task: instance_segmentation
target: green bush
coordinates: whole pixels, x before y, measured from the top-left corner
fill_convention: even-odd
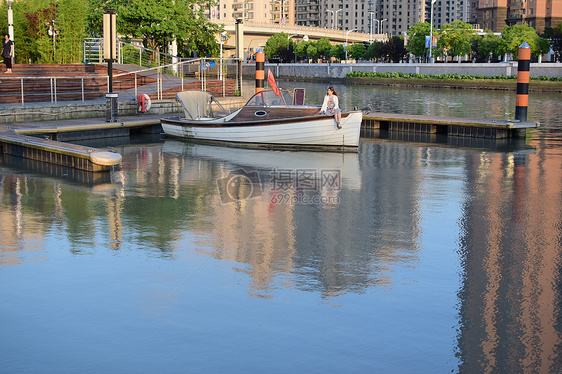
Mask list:
[[[447,74],[431,75],[411,73],[389,72],[384,73],[352,71],[346,75],[346,77],[367,78],[406,78],[448,80],[473,80],[477,79],[488,80],[516,80],[517,76],[507,76],[503,75],[491,76],[487,76],[483,75],[477,76],[465,74],[461,75],[455,74]],[[540,77],[531,77],[530,80],[545,81],[562,81],[562,77],[552,77],[542,76]]]

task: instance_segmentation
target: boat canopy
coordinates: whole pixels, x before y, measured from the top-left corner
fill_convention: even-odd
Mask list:
[[[225,115],[227,112],[221,105],[211,94],[205,91],[182,91],[176,93],[176,98],[183,108],[186,118],[190,119],[211,118],[215,118],[212,105],[214,101],[217,106]]]

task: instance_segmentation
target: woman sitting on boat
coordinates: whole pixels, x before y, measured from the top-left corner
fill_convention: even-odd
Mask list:
[[[320,110],[319,114],[324,114],[330,116],[334,116],[338,129],[341,129],[340,121],[341,119],[341,111],[339,107],[339,100],[338,95],[334,88],[330,86],[327,90],[327,94],[324,99],[323,104]]]

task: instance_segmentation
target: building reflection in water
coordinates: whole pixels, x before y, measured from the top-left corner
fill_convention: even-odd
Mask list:
[[[391,287],[395,281],[393,267],[417,267],[425,250],[420,240],[423,220],[421,207],[429,192],[438,201],[440,184],[452,182],[462,187],[454,191],[462,205],[462,216],[458,217],[461,234],[459,249],[462,271],[458,302],[459,321],[457,350],[462,372],[547,372],[562,367],[560,314],[562,204],[560,156],[556,147],[545,147],[535,154],[502,153],[482,150],[463,151],[437,146],[426,147],[381,141],[363,141],[361,154],[260,151],[195,145],[167,140],[164,144],[129,146],[116,150],[124,156],[121,170],[112,172],[110,180],[69,183],[63,174],[47,177],[0,168],[0,202],[5,209],[0,210],[0,266],[40,260],[48,238],[58,234],[66,235],[73,254],[87,253],[104,246],[99,237],[108,230],[108,246],[112,250],[132,249],[171,259],[189,241],[200,254],[232,263],[235,269],[249,275],[249,295],[270,299],[278,288],[293,288],[315,292],[328,299],[348,292],[365,293],[369,287]],[[258,173],[259,185],[237,184],[232,193],[244,194],[254,188],[254,197],[225,203],[216,184],[235,170]],[[307,188],[294,184],[284,188],[272,176],[281,171],[297,173],[304,170],[315,173]],[[324,169],[341,171],[341,187],[322,185],[320,174]],[[428,175],[432,167],[441,175]],[[313,204],[302,199],[320,198]]]
[[[561,284],[562,197],[560,188],[562,179],[560,156],[554,148],[544,148],[536,154],[524,156],[509,154],[472,154],[467,157],[467,193],[464,205],[460,253],[464,271],[459,298],[460,325],[458,340],[459,353],[462,363],[460,372],[508,373],[523,372],[551,373],[559,371],[562,367]]]

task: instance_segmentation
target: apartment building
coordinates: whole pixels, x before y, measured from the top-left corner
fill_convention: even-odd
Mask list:
[[[319,27],[323,27],[321,21],[321,0],[295,0],[295,24],[300,26]]]
[[[227,23],[235,22],[238,18],[247,22],[260,23],[295,24],[295,0],[218,0],[216,6],[209,9],[208,16],[212,19]]]
[[[458,20],[465,22],[469,22],[470,10],[470,0],[438,0],[433,5],[433,24],[435,28],[440,29],[445,24],[450,24]],[[430,23],[431,11],[431,1],[429,0],[426,4],[426,12],[425,19]]]
[[[510,26],[518,24],[527,24],[536,29],[539,33],[543,32],[545,27],[550,26],[554,27],[562,22],[562,0],[472,0],[470,3],[470,23],[477,25],[478,28],[489,29],[495,32],[501,32],[506,25]]]

